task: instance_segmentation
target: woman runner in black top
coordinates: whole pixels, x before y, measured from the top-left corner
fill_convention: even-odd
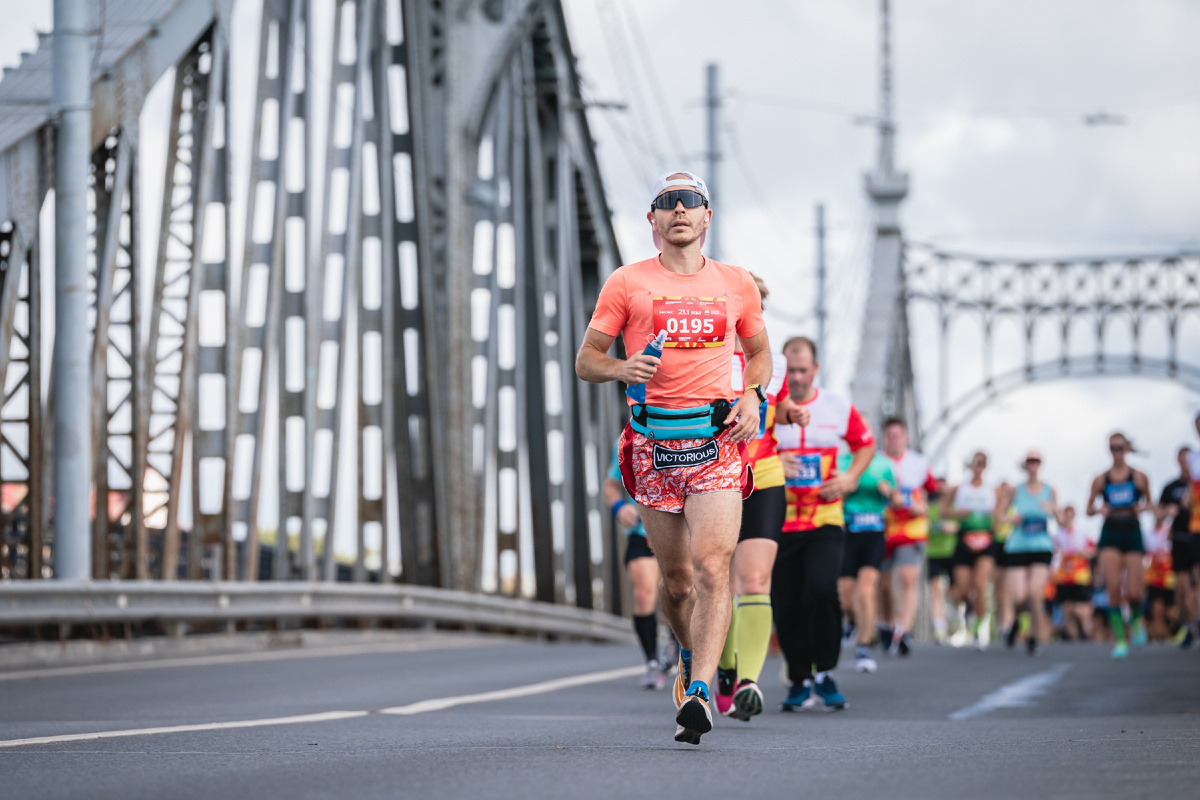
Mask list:
[[[1126,463],[1127,454],[1134,451],[1132,444],[1122,433],[1114,433],[1109,439],[1109,449],[1112,455],[1112,466],[1093,480],[1087,506],[1088,516],[1103,515],[1104,521],[1099,542],[1099,566],[1109,598],[1109,612],[1115,643],[1112,658],[1123,659],[1128,655],[1128,643],[1140,647],[1146,643],[1147,635],[1142,618],[1144,589],[1144,547],[1138,515],[1149,508],[1149,484],[1147,476]],[[1125,573],[1125,593],[1130,609],[1130,636],[1127,642],[1122,609],[1122,569]]]

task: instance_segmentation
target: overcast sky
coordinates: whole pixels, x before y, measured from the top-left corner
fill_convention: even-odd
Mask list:
[[[1187,0],[901,0],[893,3],[898,164],[910,174],[911,193],[901,210],[905,236],[979,254],[1098,254],[1200,250],[1200,3]],[[654,254],[644,219],[649,181],[658,173],[681,165],[704,172],[704,65],[713,60],[721,66],[723,164],[713,183],[723,259],[760,273],[771,287],[769,330],[775,343],[793,333],[814,333],[810,315],[814,293],[813,205],[825,202],[829,227],[831,346],[822,357],[827,378],[836,389],[849,387],[872,235],[861,175],[874,159],[874,131],[854,121],[877,107],[878,0],[762,0],[737,6],[715,0],[565,0],[567,16],[587,100],[628,102],[628,111],[592,110],[589,114],[625,261],[636,261]],[[1137,441],[1156,492],[1174,473],[1174,448],[1197,439],[1189,424],[1200,398],[1171,383],[1110,379],[1046,384],[1010,394],[967,425],[954,442],[948,463],[958,464],[977,446],[992,452],[995,478],[1017,478],[1016,464],[1025,447],[1038,446],[1046,452],[1046,475],[1066,499],[1082,503],[1090,476],[1106,465],[1106,434],[1119,427]],[[16,64],[20,50],[36,46],[34,30],[51,27],[51,0],[5,1],[6,24],[0,27],[0,65]],[[1125,117],[1123,126],[1086,126],[1083,115],[1103,111]],[[1179,349],[1185,360],[1200,361],[1200,326]],[[919,388],[929,390],[933,376],[924,370]]]

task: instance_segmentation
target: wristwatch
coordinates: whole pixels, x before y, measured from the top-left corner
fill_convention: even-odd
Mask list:
[[[767,397],[761,385],[756,383],[748,386],[746,390],[753,389],[758,397],[760,404],[767,402]]]

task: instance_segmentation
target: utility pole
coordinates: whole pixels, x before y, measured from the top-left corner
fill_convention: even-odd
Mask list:
[[[826,324],[827,320],[826,288],[825,209],[823,204],[816,204],[816,270],[817,282],[816,303],[817,339],[818,353],[826,354],[827,338]]]
[[[718,180],[718,167],[721,157],[719,146],[719,113],[721,104],[719,90],[719,66],[715,63],[709,63],[707,67],[707,87],[706,96],[707,118],[707,134],[708,144],[706,156],[707,162],[707,170],[704,176],[711,197],[714,202],[719,199]],[[715,216],[707,232],[706,241],[708,249],[708,256],[715,260],[720,260],[717,230],[717,220]]]
[[[53,0],[54,41],[52,71],[54,105],[57,114],[55,148],[55,331],[52,371],[54,384],[53,425],[54,528],[56,545],[56,578],[81,580],[91,578],[90,478],[91,460],[90,450],[88,314],[86,225],[91,106],[87,0]]]

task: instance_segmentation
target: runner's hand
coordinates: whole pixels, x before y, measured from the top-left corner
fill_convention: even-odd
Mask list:
[[[799,405],[792,405],[788,407],[787,416],[787,421],[792,424],[797,424],[805,428],[809,423],[810,419],[810,412],[807,406]]]
[[[824,482],[818,490],[818,494],[821,499],[827,501],[832,501],[852,493],[857,489],[858,481],[854,480],[850,475],[843,473],[835,476]]]
[[[617,520],[621,526],[627,529],[631,529],[637,526],[640,521],[640,516],[634,503],[628,503],[621,508],[617,515]]]
[[[660,358],[642,353],[638,353],[622,363],[618,371],[617,378],[627,384],[633,385],[646,383],[654,376],[661,362]]]
[[[757,403],[757,395],[751,391],[754,401],[747,401],[745,395],[731,407],[724,424],[731,427],[732,441],[736,443],[747,440],[757,433],[759,425],[759,407]]]
[[[788,452],[782,452],[778,454],[784,472],[785,478],[796,478],[799,474],[799,469],[800,459],[792,453]]]

